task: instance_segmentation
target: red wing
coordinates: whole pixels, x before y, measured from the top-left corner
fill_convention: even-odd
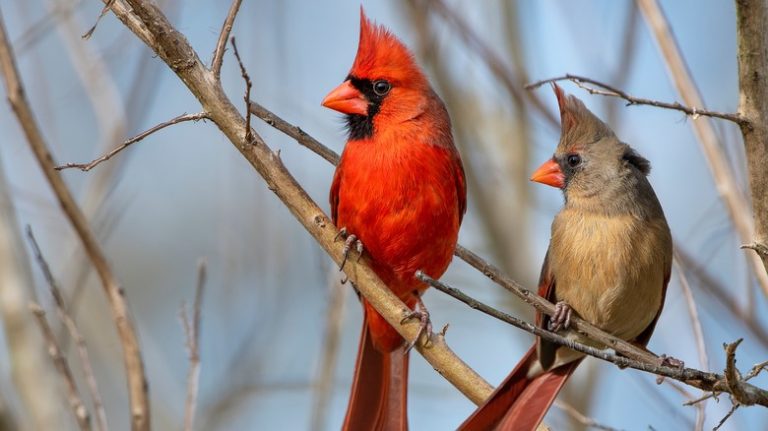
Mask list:
[[[466,178],[462,163],[459,155],[456,153],[454,164],[455,179],[459,210],[459,223],[461,223],[466,210]]]
[[[556,281],[549,267],[548,257],[549,251],[547,251],[542,268],[539,280],[539,286],[538,295],[552,302],[556,302],[556,297],[555,293]],[[539,359],[540,363],[545,370],[554,362],[557,345],[537,338]],[[549,316],[537,311],[535,321],[537,326],[543,328],[547,328],[549,323]]]

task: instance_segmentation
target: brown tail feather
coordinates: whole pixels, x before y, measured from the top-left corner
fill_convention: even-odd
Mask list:
[[[533,345],[511,373],[484,404],[477,409],[458,429],[464,431],[508,430],[521,431],[535,430],[549,409],[562,387],[581,361],[580,359],[558,367],[529,379],[527,375],[530,368],[537,360],[536,346]]]
[[[408,430],[407,405],[408,356],[404,355],[401,347],[389,353],[382,353],[374,347],[366,319],[363,326],[352,387],[346,415],[342,430],[389,430],[404,431]]]

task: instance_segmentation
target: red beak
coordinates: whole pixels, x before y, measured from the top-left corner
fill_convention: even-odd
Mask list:
[[[347,80],[330,92],[324,99],[321,104],[326,107],[346,114],[351,114],[368,115],[368,102],[362,93],[357,89]]]
[[[531,176],[530,180],[562,189],[565,185],[565,177],[558,163],[554,159],[550,159],[542,164]]]

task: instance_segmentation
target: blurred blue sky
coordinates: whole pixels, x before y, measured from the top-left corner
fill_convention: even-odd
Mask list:
[[[309,429],[313,392],[322,345],[329,289],[346,289],[345,324],[326,429],[338,429],[344,414],[359,332],[361,309],[348,286],[339,287],[330,261],[212,123],[180,124],[150,137],[119,155],[122,170],[100,216],[112,223],[101,234],[114,267],[126,288],[144,348],[157,429],[180,429],[187,362],[177,312],[180,302],[192,299],[197,258],[207,256],[210,274],[203,312],[200,426],[221,429]],[[345,138],[339,115],[320,106],[320,100],[346,76],[357,49],[359,2],[288,0],[282,2],[245,0],[233,32],[254,84],[252,97],[340,153]],[[677,240],[744,305],[752,289],[754,316],[765,327],[766,302],[749,275],[730,222],[716,194],[707,166],[686,118],[680,113],[605,101],[570,84],[562,85],[602,118],[613,103],[621,111],[614,130],[654,164],[651,179]],[[29,29],[47,15],[50,1],[0,0],[2,11],[34,109],[59,163],[88,161],[115,144],[106,141],[57,27],[31,37]],[[527,76],[535,80],[571,72],[610,82],[619,66],[628,1],[559,1],[518,2]],[[185,112],[197,112],[200,107],[179,80],[111,15],[105,16],[91,40],[81,42],[103,57],[124,105],[144,87],[148,102],[126,113],[127,136]],[[708,108],[734,112],[738,101],[735,55],[735,14],[732,2],[684,0],[661,2]],[[7,103],[0,108],[0,159],[11,184],[21,224],[31,224],[64,287],[72,290],[78,266],[74,237],[45,184]],[[693,428],[695,409],[681,406],[686,399],[668,385],[655,386],[653,376],[589,360],[569,384],[576,392],[587,376],[600,376],[594,402],[586,414],[616,428],[670,430]],[[425,298],[436,327],[451,323],[447,341],[460,357],[494,385],[504,378],[533,338],[482,315],[435,291]],[[90,277],[77,315],[93,349],[113,429],[128,429],[119,348],[98,284]],[[456,427],[475,407],[416,354],[412,354],[410,416],[413,430],[442,430]],[[454,75],[463,77],[463,86],[492,109],[509,104],[497,81],[476,54],[468,50],[450,26],[433,13],[437,48]],[[744,336],[738,363],[745,368],[766,359],[766,349],[694,284],[712,370],[723,370],[722,344]],[[325,209],[333,168],[317,156],[256,120],[252,122],[314,199]],[[668,101],[678,99],[651,35],[640,17],[634,62],[622,88],[634,95]],[[700,369],[685,304],[676,276],[669,288],[665,310],[649,348],[681,358]],[[206,62],[210,59],[229,1],[189,0],[174,5],[173,20]],[[516,276],[535,277],[547,245],[550,221],[563,200],[557,190],[529,184],[537,202],[532,212],[530,273]],[[498,48],[507,23],[495,12],[501,1],[451,0],[452,4],[490,46]],[[415,47],[418,38],[401,2],[362,1],[368,16],[392,29],[407,45]],[[481,300],[504,307],[505,293],[457,260],[443,279]],[[533,117],[529,173],[552,154],[559,132]],[[459,242],[490,258],[488,239],[480,232],[477,210],[471,202]],[[723,429],[766,429],[768,417],[763,409],[741,408]],[[244,86],[233,57],[227,53],[222,74],[226,91],[240,105]],[[742,171],[739,134],[731,124],[715,123],[723,143]],[[75,17],[84,33],[102,8],[99,1],[76,2]],[[89,174],[71,170],[62,174],[81,198],[101,165]],[[712,428],[731,406],[724,398],[708,404],[706,428]],[[545,421],[555,429],[566,427],[566,416],[554,407]],[[548,87],[536,90],[553,113],[557,105]],[[7,367],[3,367],[2,393],[13,394]],[[235,393],[222,410],[215,407],[226,393]],[[488,146],[474,141],[465,147]]]

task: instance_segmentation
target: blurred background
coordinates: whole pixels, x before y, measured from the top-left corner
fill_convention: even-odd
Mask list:
[[[362,310],[349,285],[340,285],[336,267],[213,124],[185,123],[158,132],[90,172],[67,170],[62,174],[80,201],[124,286],[138,328],[149,379],[154,429],[182,429],[188,360],[178,309],[193,300],[197,260],[206,257],[209,273],[202,310],[201,369],[197,430],[338,429],[343,419],[357,348]],[[561,192],[526,180],[535,167],[551,156],[560,133],[556,101],[548,86],[526,92],[524,83],[569,73],[580,74],[620,87],[633,95],[667,101],[680,100],[642,14],[631,1],[363,1],[367,16],[388,27],[409,46],[447,104],[468,177],[469,208],[459,241],[533,289],[549,238],[549,224],[562,203]],[[687,366],[720,372],[724,367],[723,343],[745,338],[736,356],[743,371],[768,357],[767,305],[716,188],[690,120],[680,112],[626,105],[621,100],[589,95],[571,83],[562,84],[654,164],[651,179],[669,221],[693,301],[686,300],[679,271],[673,273],[664,312],[648,348],[685,360]],[[32,106],[57,162],[87,162],[139,132],[199,106],[175,75],[111,14],[107,14],[90,40],[81,39],[103,7],[102,2],[77,0],[0,0],[0,6]],[[232,32],[254,83],[252,98],[341,153],[345,137],[340,115],[319,106],[323,96],[345,78],[357,50],[359,1],[244,1]],[[128,430],[129,413],[120,346],[101,287],[40,171],[7,103],[0,104],[0,197],[2,236],[19,236],[24,226],[31,225],[87,341],[112,430]],[[54,307],[26,241],[0,251],[3,284],[0,288],[0,412],[27,429],[74,429],[62,382],[53,371],[25,303],[34,290],[47,311]],[[714,427],[732,406],[726,396],[690,408],[681,404],[701,393],[670,381],[656,386],[654,376],[589,359],[578,370],[544,421],[554,429],[585,429],[575,411],[612,428],[674,430]],[[734,2],[685,0],[660,2],[708,109],[735,113],[738,101]],[[437,291],[424,296],[436,329],[450,322],[447,341],[458,355],[496,386],[533,341],[531,336],[474,311]],[[414,430],[453,430],[475,407],[416,354],[411,355],[410,422]],[[208,63],[230,2],[221,0],[157,0],[164,11]],[[310,194],[325,210],[334,167],[255,118],[252,123]],[[457,258],[443,279],[480,300],[531,320],[533,311]],[[715,131],[743,193],[747,193],[741,137],[736,126],[716,120]],[[768,429],[768,415],[763,408],[740,408],[721,429]],[[236,62],[228,51],[221,76],[230,98],[240,106],[244,87]],[[81,387],[85,388],[73,345],[59,328]],[[694,333],[690,307],[696,308],[703,331],[703,353]],[[21,400],[34,398],[35,421]],[[768,377],[753,380],[765,388]]]

